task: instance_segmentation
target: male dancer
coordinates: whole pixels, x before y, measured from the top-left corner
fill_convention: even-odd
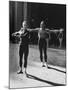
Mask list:
[[[12,34],[14,36],[20,37],[20,42],[21,40],[19,48],[19,61],[20,71],[17,73],[23,73],[22,68],[22,64],[24,64],[24,66],[25,71],[24,69],[26,75],[27,64],[27,60],[29,51],[29,35],[30,37],[29,32],[27,29],[27,22],[25,20],[22,24],[23,27],[20,29],[21,30]],[[23,56],[24,54],[24,63],[23,62],[22,60]]]
[[[43,20],[40,25],[40,30],[38,31],[39,43],[39,49],[40,55],[40,59],[42,63],[42,66],[45,67],[46,66],[47,68],[47,38],[49,38],[49,35],[46,30],[45,25]],[[43,58],[43,51],[44,53],[44,61]]]

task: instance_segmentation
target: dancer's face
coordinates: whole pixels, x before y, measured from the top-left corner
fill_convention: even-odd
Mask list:
[[[44,24],[41,25],[42,30],[46,29],[45,28]]]
[[[27,23],[25,22],[23,22],[23,25],[22,25],[25,31],[26,28],[27,30]]]
[[[40,29],[41,27],[43,31],[45,29],[45,25],[43,21],[42,21],[40,25]]]
[[[25,23],[23,27],[25,29],[27,29],[27,25]]]

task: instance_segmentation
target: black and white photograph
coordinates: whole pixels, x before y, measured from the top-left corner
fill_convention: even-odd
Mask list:
[[[11,1],[9,0],[9,88],[12,89],[19,89],[28,88],[43,87],[47,87],[62,86],[66,86],[67,82],[66,71],[66,4],[46,3],[36,2],[18,1]]]

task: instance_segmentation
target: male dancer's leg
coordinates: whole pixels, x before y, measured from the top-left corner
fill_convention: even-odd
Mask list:
[[[43,48],[44,54],[44,58],[46,66],[47,68],[47,43],[46,41]]]
[[[44,50],[44,59],[46,63],[47,61],[47,47],[45,45]]]
[[[22,45],[20,45],[19,52],[19,63],[20,69],[21,69],[19,73],[22,73],[22,63],[23,53],[23,49]]]
[[[43,56],[42,53],[43,55],[42,51],[42,47],[41,43],[39,43],[39,47],[40,57],[41,62],[43,62]]]
[[[25,72],[26,74],[27,62],[29,51],[29,46],[27,46],[29,45],[25,46],[24,57],[24,64]]]

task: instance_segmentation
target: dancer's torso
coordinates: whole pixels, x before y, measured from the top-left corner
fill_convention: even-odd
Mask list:
[[[29,31],[25,30],[23,30],[20,38],[20,44],[24,45],[28,45],[29,43]]]

